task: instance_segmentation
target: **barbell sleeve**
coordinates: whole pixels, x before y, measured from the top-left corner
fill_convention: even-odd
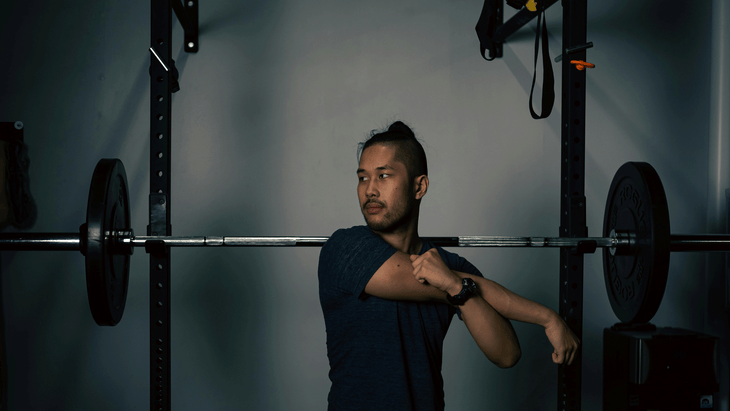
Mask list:
[[[716,235],[703,234],[699,235],[670,235],[670,252],[689,252],[691,251],[702,252],[722,251],[726,252],[730,251],[730,235]]]
[[[5,250],[15,250],[44,251],[61,250],[80,251],[81,243],[79,233],[0,233],[0,249]]]

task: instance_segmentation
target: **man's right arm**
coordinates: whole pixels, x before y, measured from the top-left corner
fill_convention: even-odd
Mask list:
[[[364,290],[366,294],[389,300],[396,300],[426,302],[438,302],[447,303],[446,297],[446,293],[441,291],[436,288],[429,285],[420,283],[414,279],[412,262],[409,255],[400,251],[396,251],[373,275],[367,284]]]

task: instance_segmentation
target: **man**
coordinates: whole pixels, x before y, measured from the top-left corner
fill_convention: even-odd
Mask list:
[[[441,374],[443,340],[454,314],[459,314],[480,349],[489,360],[502,369],[515,366],[521,355],[518,339],[508,319],[543,325],[554,349],[553,362],[571,364],[579,342],[563,321],[554,311],[519,296],[483,277],[477,269],[462,257],[434,246],[418,236],[418,222],[420,202],[429,186],[425,153],[410,128],[401,122],[397,122],[360,145],[357,192],[361,209],[367,225],[340,230],[334,233],[321,250],[318,270],[320,299],[325,320],[332,386],[328,398],[330,411],[349,410],[419,410],[444,410],[443,382]]]

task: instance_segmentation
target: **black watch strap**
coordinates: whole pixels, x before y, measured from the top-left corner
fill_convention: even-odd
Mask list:
[[[462,289],[457,295],[451,296],[447,294],[447,301],[452,305],[459,306],[463,305],[466,301],[478,292],[478,288],[475,282],[470,278],[467,277],[462,279]]]

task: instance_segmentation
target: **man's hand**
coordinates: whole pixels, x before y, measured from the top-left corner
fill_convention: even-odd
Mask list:
[[[545,327],[545,332],[554,349],[552,357],[554,363],[571,365],[579,346],[580,341],[559,316],[555,315]]]
[[[410,258],[412,262],[414,278],[421,284],[427,284],[432,286],[451,295],[457,294],[461,291],[462,285],[461,279],[457,274],[450,270],[444,262],[436,249],[434,247],[421,255],[411,255]]]

